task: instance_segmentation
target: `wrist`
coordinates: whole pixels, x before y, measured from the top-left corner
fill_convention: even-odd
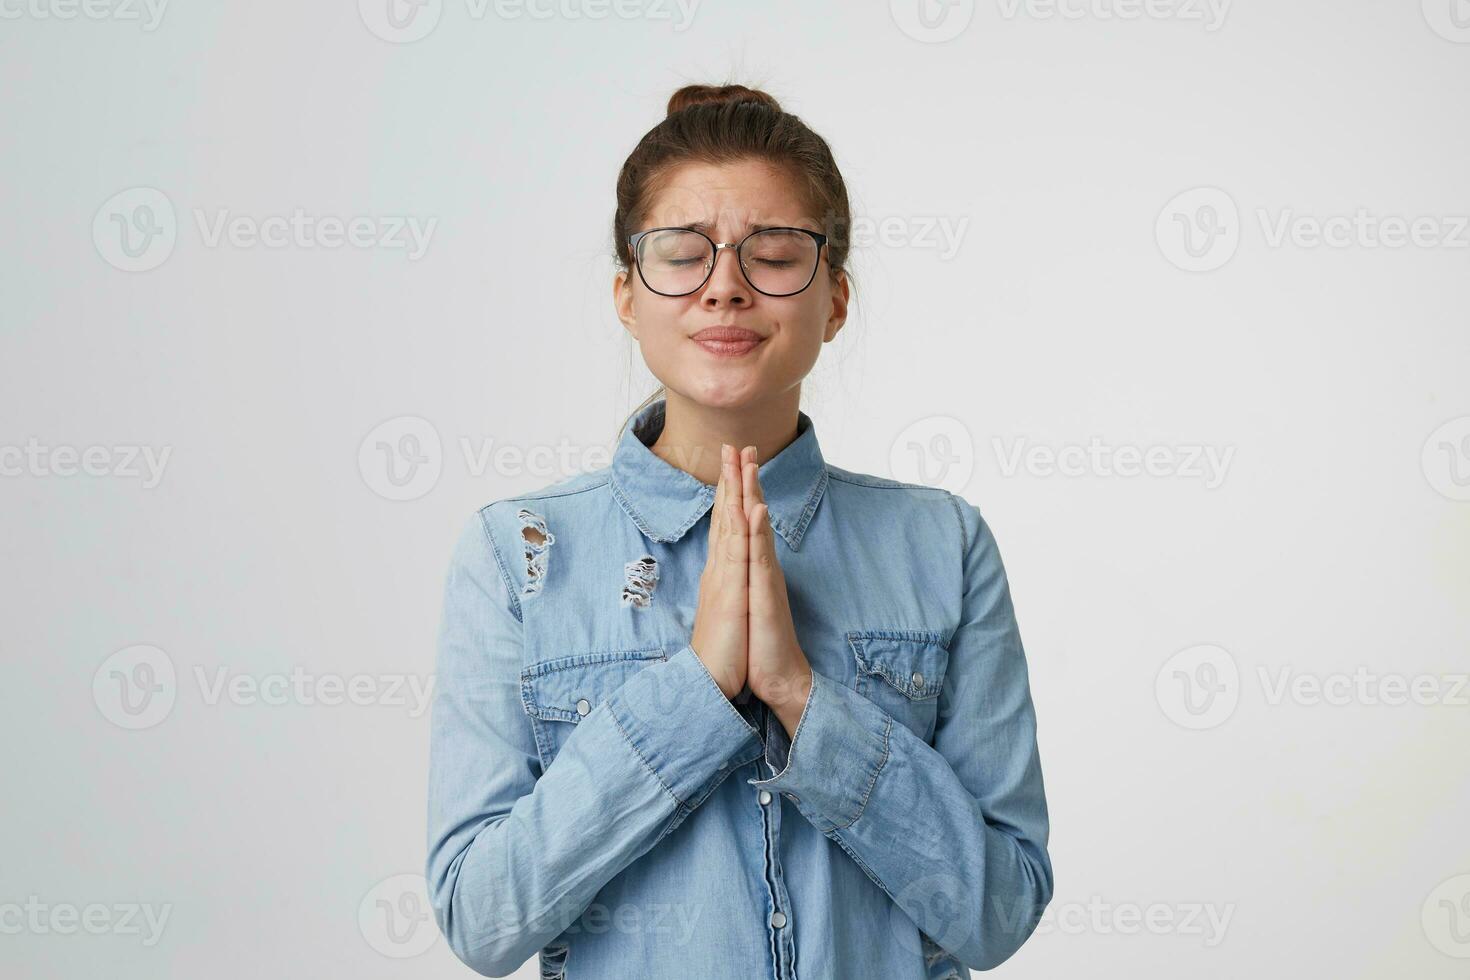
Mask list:
[[[809,699],[813,681],[810,667],[778,683],[774,683],[762,698],[781,723],[790,738],[794,739],[796,730]]]

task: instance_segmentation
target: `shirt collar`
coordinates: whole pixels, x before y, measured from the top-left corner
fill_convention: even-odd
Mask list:
[[[716,489],[665,461],[649,448],[664,428],[666,400],[661,399],[643,408],[625,425],[612,458],[610,479],[615,498],[643,533],[655,542],[677,542],[712,507]],[[828,484],[828,475],[812,418],[798,409],[797,438],[759,466],[759,475],[772,527],[795,552]]]

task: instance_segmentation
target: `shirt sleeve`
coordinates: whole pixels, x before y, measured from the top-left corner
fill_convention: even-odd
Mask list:
[[[974,505],[953,496],[963,535],[963,587],[960,621],[949,643],[949,659],[932,746],[853,688],[817,672],[794,734],[786,745],[767,738],[767,761],[780,770],[773,777],[746,782],[787,794],[801,814],[826,836],[838,843],[926,934],[971,969],[987,971],[1009,958],[1033,932],[1053,894],[1053,872],[1047,848],[1049,827],[1026,662],[1001,557],[989,528]]]
[[[437,923],[455,954],[478,974],[506,977],[575,921],[607,882],[671,831],[734,769],[761,756],[762,744],[756,730],[741,716],[687,644],[669,658],[644,667],[582,719],[544,772],[520,692],[523,646],[522,612],[483,509],[465,526],[456,543],[445,587],[430,728],[427,883]]]

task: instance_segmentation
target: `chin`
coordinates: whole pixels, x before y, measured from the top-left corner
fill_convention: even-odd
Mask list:
[[[759,379],[748,377],[721,376],[716,372],[712,374],[707,373],[683,385],[675,384],[666,386],[692,401],[707,408],[738,409],[760,401],[766,386],[759,383]]]

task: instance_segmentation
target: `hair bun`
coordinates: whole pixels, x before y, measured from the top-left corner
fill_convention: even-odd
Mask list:
[[[670,115],[696,105],[752,102],[765,105],[782,112],[779,102],[775,98],[760,90],[741,85],[732,84],[719,86],[703,85],[691,85],[685,86],[674,93],[669,100],[667,114]]]

